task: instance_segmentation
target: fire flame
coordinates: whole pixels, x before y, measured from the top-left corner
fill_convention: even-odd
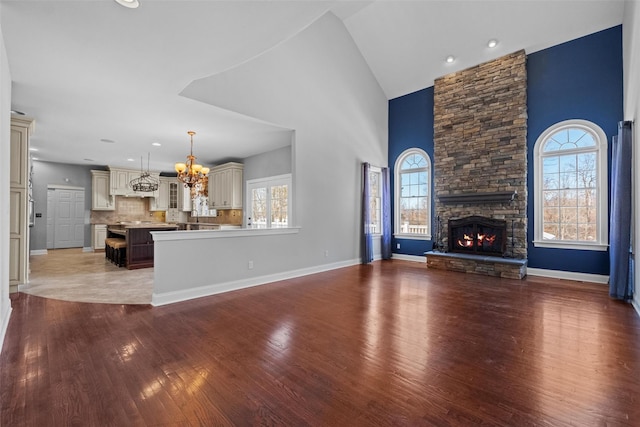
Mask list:
[[[477,246],[483,246],[483,241],[492,246],[495,241],[497,235],[494,234],[489,235],[483,234],[478,233],[476,241],[477,241]],[[459,246],[464,247],[472,247],[474,242],[473,236],[465,234],[463,236],[463,240],[458,240],[457,242]]]

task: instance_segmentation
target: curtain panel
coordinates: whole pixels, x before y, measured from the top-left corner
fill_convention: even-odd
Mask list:
[[[373,261],[373,241],[372,234],[370,229],[371,219],[370,205],[369,201],[370,197],[370,164],[366,162],[362,164],[362,219],[361,252],[362,264],[367,264]]]
[[[391,259],[392,255],[392,244],[391,240],[392,236],[391,227],[391,210],[390,179],[389,168],[382,168],[381,172],[382,178],[382,219],[382,228],[381,251],[381,255],[383,260]]]
[[[620,121],[618,127],[618,135],[613,137],[612,146],[611,195],[610,240],[610,260],[609,293],[612,298],[628,301],[633,297],[633,260],[631,248],[632,176],[632,123],[628,121]]]

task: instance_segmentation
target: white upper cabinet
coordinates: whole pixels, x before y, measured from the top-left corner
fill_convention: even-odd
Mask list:
[[[190,188],[185,186],[184,184],[181,184],[180,187],[182,191],[179,191],[179,194],[181,194],[181,201],[179,209],[180,209],[185,212],[191,212],[192,208],[192,203],[190,191]]]
[[[158,190],[154,193],[155,197],[150,200],[150,211],[165,211],[169,209],[170,189],[170,183],[176,183],[176,179],[168,177],[159,177],[159,183]]]
[[[153,197],[155,196],[154,192],[134,192],[129,183],[133,180],[138,178],[142,175],[140,170],[135,170],[115,168],[110,168],[110,193],[113,197],[117,195],[124,196]],[[159,172],[150,172],[151,178],[159,180]]]
[[[243,177],[243,165],[239,163],[229,162],[211,169],[209,176],[209,207],[216,209],[242,209],[243,197],[243,187],[242,183]]]
[[[110,194],[110,171],[101,171],[91,170],[92,178],[92,210],[115,210],[115,204],[111,195]]]

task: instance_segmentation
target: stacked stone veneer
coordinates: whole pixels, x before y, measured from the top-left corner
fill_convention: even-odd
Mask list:
[[[526,56],[524,51],[519,51],[488,62],[435,80],[434,101],[434,178],[436,213],[442,226],[442,243],[447,247],[447,224],[449,219],[477,215],[507,220],[507,255],[517,258],[527,258],[527,187],[527,155]],[[438,199],[440,195],[500,192],[517,190],[517,199],[511,202],[473,203],[444,203]]]

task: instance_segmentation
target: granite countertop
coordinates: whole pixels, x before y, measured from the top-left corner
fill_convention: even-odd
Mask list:
[[[133,228],[161,228],[174,229],[178,227],[177,224],[169,223],[150,223],[145,224],[138,224],[124,225],[125,230],[126,229]]]
[[[133,222],[122,222],[114,224],[108,224],[108,227],[116,229],[142,228],[166,228],[171,229],[179,227],[177,224],[173,223],[146,222],[141,222],[135,221]]]

